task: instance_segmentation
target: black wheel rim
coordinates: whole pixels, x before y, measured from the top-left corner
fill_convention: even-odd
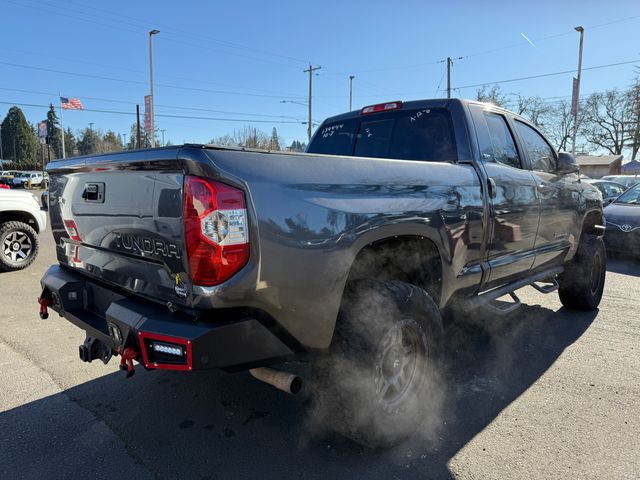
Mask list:
[[[376,388],[376,394],[381,405],[387,410],[392,410],[404,404],[420,387],[423,380],[423,373],[427,359],[427,346],[425,334],[415,321],[410,319],[399,322],[387,331],[382,341],[382,348],[377,361],[375,382]]]
[[[33,250],[33,245],[31,239],[27,233],[23,231],[18,230],[9,232],[4,238],[2,245],[2,253],[6,259],[12,264],[18,264],[26,262],[29,258]]]

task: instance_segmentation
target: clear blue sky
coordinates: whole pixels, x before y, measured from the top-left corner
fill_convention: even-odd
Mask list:
[[[428,98],[445,95],[445,64],[437,62],[448,56],[455,57],[452,85],[457,87],[576,69],[579,34],[572,30],[577,24],[586,27],[583,68],[635,60],[639,63],[583,71],[582,94],[630,86],[640,66],[640,0],[514,1],[316,1],[135,1],[83,2],[79,0],[0,0],[0,102],[40,105],[58,101],[55,93],[80,98],[86,108],[133,113],[148,92],[148,30],[156,28],[162,32],[154,38],[154,65],[156,125],[166,130],[165,138],[173,143],[204,142],[248,124],[269,132],[274,125],[288,144],[294,139],[306,140],[306,126],[296,123],[306,121],[307,106],[282,101],[306,103],[308,77],[302,71],[309,62],[323,67],[314,78],[314,120],[348,110],[348,74],[354,74],[354,108],[386,100]],[[500,84],[506,94],[538,95],[551,101],[571,94],[571,73]],[[97,129],[128,133],[135,116],[109,113],[66,111],[64,124],[77,131],[92,122]],[[46,108],[23,106],[24,111],[31,123],[45,118]],[[456,89],[455,96],[474,97],[476,87]],[[239,122],[167,117],[161,115],[235,119]],[[0,103],[0,114],[3,118],[10,105]],[[528,44],[522,33],[536,45]]]

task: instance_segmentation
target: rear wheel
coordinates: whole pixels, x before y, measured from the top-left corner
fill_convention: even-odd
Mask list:
[[[37,234],[34,229],[27,224],[22,222],[13,221],[0,224],[0,270],[10,271],[11,270],[19,270],[27,267],[34,261],[38,253],[39,245]]]
[[[442,335],[442,321],[438,308],[429,295],[420,287],[397,281],[362,281],[346,292],[330,352],[313,363],[313,387],[316,420],[355,441],[370,447],[387,447],[398,443],[408,437],[420,426],[420,422],[434,412],[434,407],[442,398],[442,391],[438,380],[438,356]]]
[[[580,310],[593,310],[597,308],[601,300],[604,288],[606,272],[606,252],[603,238],[590,234],[584,234],[576,253],[573,259],[565,265],[565,271],[558,277],[559,287],[559,296],[563,305],[568,308]]]

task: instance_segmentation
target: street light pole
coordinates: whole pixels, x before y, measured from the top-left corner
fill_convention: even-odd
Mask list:
[[[354,75],[350,75],[349,78],[349,111],[352,111],[352,82],[355,77]]]
[[[447,57],[447,98],[451,98],[451,67],[453,63],[451,57]]]
[[[582,62],[583,46],[584,28],[581,26],[579,26],[574,29],[580,33],[579,53],[578,62],[578,70],[576,95],[575,104],[574,124],[573,129],[572,150],[572,154],[575,155],[576,146],[577,130],[578,117],[579,105],[579,95],[581,79],[581,70]]]
[[[309,63],[309,68],[304,70],[305,74],[307,71],[309,74],[309,86],[308,109],[308,139],[311,140],[312,128],[312,83],[313,71],[321,69],[321,66],[313,67]]]
[[[155,29],[148,32],[149,52],[149,65],[150,87],[150,122],[151,132],[147,132],[150,137],[150,144],[152,148],[155,147],[155,141],[154,118],[154,105],[153,82],[153,72],[152,49],[152,36],[161,32]]]

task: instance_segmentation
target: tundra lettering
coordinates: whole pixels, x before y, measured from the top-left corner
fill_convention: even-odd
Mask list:
[[[117,247],[136,253],[146,253],[164,257],[173,257],[179,260],[180,256],[180,250],[176,244],[168,241],[155,240],[137,235],[116,232],[115,234]]]

